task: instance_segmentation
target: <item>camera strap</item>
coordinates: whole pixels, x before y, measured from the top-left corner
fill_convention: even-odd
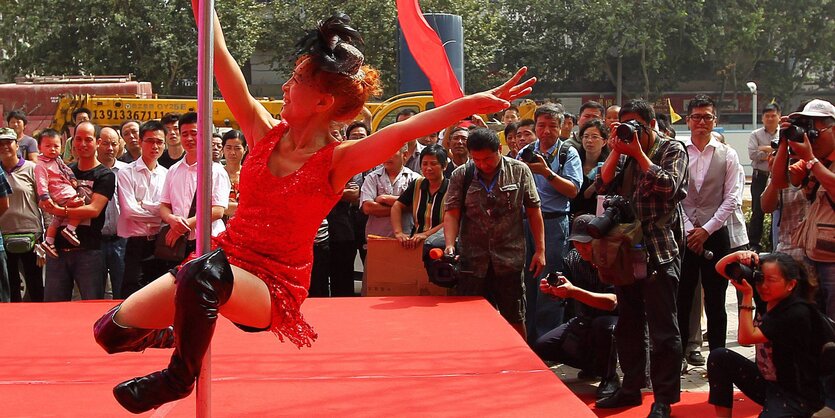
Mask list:
[[[462,192],[460,212],[461,212],[459,222],[463,221],[466,210],[466,199],[468,192],[470,186],[475,175],[475,164],[471,162],[467,162],[465,168],[465,172],[462,187]]]

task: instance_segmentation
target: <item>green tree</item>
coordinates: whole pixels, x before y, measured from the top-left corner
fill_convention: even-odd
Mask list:
[[[347,0],[332,2],[304,0],[289,0],[280,2],[273,2],[270,8],[272,21],[258,47],[271,53],[273,68],[279,71],[283,77],[287,77],[292,69],[295,50],[293,45],[307,28],[311,28],[319,21],[338,11],[344,12],[353,18],[353,25],[364,35],[365,45],[364,51],[368,63],[381,70],[385,98],[397,94],[397,18],[394,0]],[[495,73],[495,49],[501,43],[500,11],[497,5],[476,0],[428,0],[420,2],[424,13],[440,12],[462,15],[464,31],[465,73],[466,91],[476,91],[487,88],[504,75]]]
[[[3,16],[14,22],[14,27],[28,29],[16,31],[14,35],[4,35],[4,42],[9,59],[0,64],[4,72],[11,77],[19,75],[78,74],[83,75],[134,73],[140,80],[152,82],[157,93],[164,94],[195,95],[197,44],[196,27],[188,0],[87,0],[83,2],[67,0],[10,0]],[[234,35],[229,38],[230,49],[238,56],[249,57],[252,53],[262,26],[262,13],[254,0],[227,0],[216,3],[218,12],[230,26]]]

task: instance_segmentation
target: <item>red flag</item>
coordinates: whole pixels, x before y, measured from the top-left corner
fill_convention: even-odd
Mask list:
[[[441,106],[463,96],[462,90],[454,73],[441,41],[437,34],[429,25],[423,15],[417,0],[397,0],[398,19],[410,51],[421,69],[430,82],[436,107]]]

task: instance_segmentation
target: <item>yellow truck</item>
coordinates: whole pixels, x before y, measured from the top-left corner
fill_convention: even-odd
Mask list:
[[[72,112],[81,107],[91,110],[92,121],[102,126],[120,125],[123,121],[132,119],[143,121],[160,118],[167,113],[186,113],[197,109],[197,99],[142,98],[135,96],[116,95],[112,96],[67,94],[60,96],[51,127],[60,132],[65,132],[73,125]],[[401,94],[380,102],[371,102],[366,105],[372,113],[372,131],[393,123],[396,115],[401,109],[410,108],[419,112],[435,107],[431,93],[424,91]],[[225,102],[221,100],[213,100],[213,122],[215,126],[237,129],[238,125]],[[283,100],[261,99],[260,103],[278,119],[283,104]]]

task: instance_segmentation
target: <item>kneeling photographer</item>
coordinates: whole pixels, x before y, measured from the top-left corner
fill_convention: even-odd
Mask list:
[[[596,395],[598,399],[610,396],[620,387],[620,380],[616,372],[617,362],[617,354],[614,345],[614,329],[617,322],[617,300],[613,286],[600,281],[597,270],[592,262],[592,238],[588,232],[588,223],[596,217],[592,215],[581,215],[574,219],[569,240],[575,244],[564,260],[564,273],[553,273],[540,281],[540,289],[542,293],[567,300],[571,298],[576,316],[565,323],[539,337],[533,345],[533,350],[544,360],[562,363],[585,371],[601,379]]]
[[[756,345],[756,362],[726,348],[712,350],[708,359],[708,373],[710,385],[709,403],[714,404],[718,417],[731,417],[734,384],[747,396],[764,407],[761,417],[810,416],[823,406],[819,376],[822,331],[819,327],[824,319],[812,301],[815,288],[803,266],[786,253],[759,254],[749,251],[739,251],[722,257],[715,269],[743,294],[739,307],[738,342],[743,345],[752,344]],[[753,285],[765,304],[764,313],[759,310],[754,318]]]

